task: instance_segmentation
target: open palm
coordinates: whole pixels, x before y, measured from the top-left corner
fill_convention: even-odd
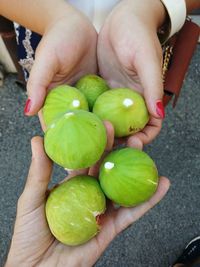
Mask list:
[[[142,1],[137,1],[126,0],[120,2],[112,11],[105,22],[99,34],[97,50],[99,67],[101,76],[107,80],[112,87],[126,87],[135,89],[144,96],[150,115],[150,121],[144,129],[129,139],[140,139],[143,144],[151,142],[160,131],[162,122],[164,115],[156,104],[162,105],[162,101],[163,91],[162,76],[161,72],[162,68],[162,50],[157,35],[157,27],[156,12],[157,8],[163,8],[159,1],[151,1],[151,8],[149,11],[149,0],[146,4]]]
[[[106,213],[100,217],[101,229],[100,233],[94,238],[85,244],[80,246],[72,247],[64,245],[57,241],[50,232],[45,215],[45,206],[48,184],[50,180],[52,169],[52,163],[46,155],[43,149],[43,140],[39,136],[32,139],[32,160],[25,188],[18,202],[17,216],[10,250],[8,256],[6,267],[18,266],[22,267],[43,266],[41,267],[68,266],[72,267],[77,266],[92,266],[98,259],[102,253],[117,234],[135,221],[162,199],[169,187],[169,181],[165,178],[161,178],[157,192],[149,201],[134,208],[123,208],[115,209],[111,202],[109,204]]]
[[[31,106],[26,115],[34,115],[40,110],[44,102],[48,89],[56,86],[56,85],[65,83],[72,84],[85,74],[90,73],[97,73],[96,45],[97,41],[97,34],[93,26],[86,16],[71,6],[70,9],[70,15],[68,14],[55,20],[46,30],[36,50],[35,59],[27,85],[28,96],[31,101]]]

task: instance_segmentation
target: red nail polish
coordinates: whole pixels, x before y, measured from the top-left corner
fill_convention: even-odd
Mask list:
[[[156,103],[156,111],[160,118],[161,117],[163,120],[165,117],[165,112],[163,104],[161,100],[158,100]]]
[[[26,114],[30,111],[31,105],[31,100],[32,99],[28,98],[25,105],[24,112]]]

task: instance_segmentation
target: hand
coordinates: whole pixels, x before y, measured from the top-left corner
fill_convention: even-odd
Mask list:
[[[67,266],[74,267],[87,266],[92,266],[98,259],[109,244],[115,237],[119,233],[142,216],[162,199],[166,193],[169,187],[169,180],[163,177],[161,179],[156,193],[150,200],[134,208],[123,208],[115,209],[111,203],[106,212],[101,219],[102,228],[99,234],[94,238],[85,244],[77,247],[69,247],[58,242],[53,236],[49,230],[45,215],[45,208],[46,194],[52,170],[52,163],[46,155],[43,149],[43,142],[41,137],[36,137],[32,139],[32,160],[25,188],[19,199],[18,203],[16,220],[10,249],[5,267],[11,267],[18,266],[22,267],[43,266],[52,267],[56,266],[60,267]],[[98,170],[93,169],[94,172]]]
[[[98,57],[98,62],[101,76],[107,80],[112,87],[127,87],[134,88],[144,96],[150,115],[150,120],[146,127],[140,132],[129,138],[129,143],[141,142],[142,145],[151,142],[159,132],[161,128],[162,120],[164,117],[164,109],[160,107],[163,94],[162,72],[162,50],[157,35],[157,28],[162,25],[165,18],[165,11],[162,3],[158,0],[147,0],[143,1],[137,0],[123,0],[112,10],[99,34],[97,51]]]
[[[28,97],[30,100],[25,111],[25,115],[33,115],[37,113],[43,105],[48,89],[63,83],[72,84],[82,76],[88,73],[96,73],[97,69],[96,56],[96,51],[97,33],[92,25],[86,17],[73,7],[68,7],[65,15],[57,15],[45,29],[44,34],[37,48],[35,56],[35,61],[33,65],[27,85]]]

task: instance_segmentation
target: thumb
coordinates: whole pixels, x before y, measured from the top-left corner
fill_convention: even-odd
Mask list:
[[[155,44],[151,41],[145,42],[149,45],[140,49],[140,51],[137,55],[137,57],[135,65],[139,78],[144,89],[144,97],[150,114],[155,118],[164,119],[165,115],[164,107],[162,101],[163,95],[163,91],[162,68],[162,52],[160,44]]]
[[[36,51],[36,55],[34,63],[32,68],[30,74],[27,84],[27,88],[28,98],[24,109],[24,113],[29,116],[31,115],[35,115],[40,110],[43,105],[47,92],[47,90],[50,84],[51,83],[56,72],[56,65],[54,61],[55,61],[52,53],[49,52],[47,47],[45,47],[42,42],[38,47]]]
[[[52,163],[45,153],[43,147],[43,139],[40,137],[34,137],[31,142],[32,152],[32,159],[27,179],[25,187],[23,192],[19,200],[19,207],[22,209],[21,212],[29,212],[37,208],[41,205],[42,205],[46,197],[46,193],[50,179],[52,171]]]

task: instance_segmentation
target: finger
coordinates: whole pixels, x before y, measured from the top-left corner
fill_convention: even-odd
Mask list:
[[[152,117],[149,122],[143,130],[131,136],[127,139],[127,146],[134,147],[134,145],[138,145],[139,150],[144,145],[145,145],[152,142],[159,133],[161,129],[162,125],[162,120],[158,119]]]
[[[43,139],[40,137],[35,137],[31,140],[32,154],[32,159],[27,179],[24,190],[20,198],[20,207],[24,210],[33,210],[42,204],[45,198],[45,194],[48,187],[48,183],[49,183],[52,171],[52,162],[47,156],[44,151],[43,144]]]
[[[100,166],[103,160],[108,153],[112,150],[114,142],[114,129],[111,123],[107,121],[104,121],[105,129],[106,127],[107,138],[107,142],[106,149],[101,158],[95,165],[90,168],[88,174],[95,177],[98,176]]]
[[[140,205],[133,208],[121,208],[117,211],[116,222],[115,220],[116,229],[116,233],[119,233],[141,217],[148,211],[161,201],[161,200],[165,195],[169,189],[170,183],[168,179],[164,177],[161,177],[159,183],[156,193],[146,202]]]
[[[107,138],[106,151],[109,151],[107,152],[111,151],[114,143],[114,128],[112,124],[108,121],[104,121],[104,125],[106,129]]]
[[[102,248],[103,251],[117,234],[118,234],[125,229],[131,224],[137,220],[141,217],[149,210],[154,206],[164,197],[168,190],[170,184],[168,179],[164,177],[161,177],[160,180],[159,185],[156,192],[149,201],[146,202],[133,208],[124,208],[120,207],[120,208],[116,210],[117,209],[113,207],[113,203],[108,203],[107,206],[106,213],[100,217],[100,222],[103,227],[101,231],[97,237],[98,238],[98,242]]]
[[[127,146],[130,147],[137,148],[135,149],[143,150],[143,143],[140,137],[136,135],[132,136],[133,137],[128,138],[127,142]]]
[[[38,112],[38,116],[43,133],[44,132],[48,129],[47,128],[45,124],[43,116],[42,109]]]
[[[51,83],[56,72],[56,66],[52,53],[41,43],[37,49],[35,60],[35,61],[31,70],[29,78],[27,84],[27,91],[28,95],[29,103],[28,109],[25,109],[25,114],[28,115],[32,115],[36,114],[40,110],[43,105],[46,96],[47,90],[50,84]]]
[[[144,89],[144,95],[148,110],[153,117],[161,119],[164,119],[165,115],[164,107],[162,103],[163,93],[162,67],[162,50],[160,45],[157,40],[157,37],[154,38],[156,42],[152,42],[152,36],[150,41],[146,41],[147,46],[141,47],[139,52],[137,53],[134,64],[136,68],[139,77],[142,85]]]
[[[74,176],[81,175],[87,175],[89,169],[88,168],[76,170],[64,169],[67,171],[68,175],[66,178],[67,179],[68,179]]]

